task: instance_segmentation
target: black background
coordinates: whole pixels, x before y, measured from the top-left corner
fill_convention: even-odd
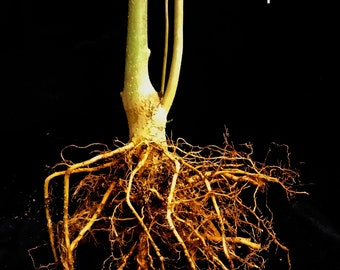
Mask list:
[[[339,148],[337,85],[335,81],[338,62],[336,58],[338,32],[335,8],[326,1],[294,1],[272,0],[270,4],[263,0],[239,1],[185,1],[183,65],[177,94],[169,116],[168,135],[175,139],[181,137],[196,145],[223,144],[223,134],[228,128],[229,138],[235,145],[250,142],[254,145],[255,158],[262,161],[272,142],[289,145],[292,166],[300,171],[303,187],[310,195],[297,198],[290,204],[279,198],[273,202],[274,218],[279,237],[291,250],[293,270],[314,269],[340,269],[338,258],[340,243],[339,222],[337,218],[339,170],[338,158]],[[1,42],[4,47],[1,51],[1,85],[2,181],[0,203],[0,269],[31,269],[49,261],[48,253],[45,258],[40,252],[48,249],[42,198],[43,182],[48,172],[47,168],[60,160],[59,151],[68,144],[86,145],[95,141],[112,145],[112,139],[128,140],[127,124],[119,93],[123,89],[127,9],[127,1],[1,1]],[[160,86],[163,45],[163,9],[161,1],[150,1],[149,46],[151,50],[150,77],[157,90]],[[284,269],[279,255],[272,259],[276,269]],[[33,265],[30,255],[36,260]]]

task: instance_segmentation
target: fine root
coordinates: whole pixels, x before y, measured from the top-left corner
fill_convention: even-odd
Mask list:
[[[63,269],[72,270],[77,266],[77,247],[83,242],[92,242],[96,247],[101,246],[104,258],[100,263],[101,269],[263,269],[266,261],[266,255],[272,246],[283,250],[287,255],[287,269],[291,267],[290,262],[289,249],[280,242],[274,230],[272,213],[266,201],[266,193],[270,185],[278,185],[285,193],[288,200],[298,193],[294,188],[299,175],[288,167],[254,162],[251,157],[252,147],[246,144],[247,152],[236,151],[226,138],[224,147],[212,146],[201,147],[192,145],[180,138],[177,142],[169,141],[167,146],[148,142],[137,145],[133,143],[115,145],[115,151],[106,150],[92,153],[93,157],[78,163],[73,163],[63,157],[63,162],[54,166],[54,171],[45,180],[44,192],[47,223],[51,247],[55,263],[61,265]],[[62,179],[62,190],[57,191]]]

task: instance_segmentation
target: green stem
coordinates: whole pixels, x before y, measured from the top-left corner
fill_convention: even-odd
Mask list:
[[[172,61],[169,73],[169,78],[164,96],[159,96],[150,81],[148,69],[148,64],[150,53],[148,46],[148,36],[147,27],[148,13],[147,9],[148,5],[148,0],[129,0],[128,15],[127,40],[126,51],[125,68],[124,89],[121,93],[124,108],[128,121],[130,141],[137,143],[144,140],[164,143],[166,142],[165,129],[167,116],[173,101],[177,89],[183,46],[183,0],[175,0],[174,27],[174,40]]]
[[[131,98],[138,98],[140,91],[151,91],[152,86],[149,78],[148,69],[148,62],[150,54],[150,51],[148,47],[147,18],[147,10],[148,0],[129,0],[128,17],[127,39],[125,67],[124,92]]]
[[[125,67],[124,89],[121,93],[124,108],[127,117],[129,129],[129,135],[130,141],[137,143],[145,140],[149,141],[166,142],[165,129],[167,113],[162,107],[160,102],[160,98],[151,83],[148,71],[148,63],[150,52],[148,47],[147,24],[147,0],[129,0],[128,18],[127,41]]]
[[[165,30],[164,49],[163,63],[162,76],[161,87],[159,95],[162,97],[164,96],[165,86],[166,76],[167,66],[168,50],[168,46],[169,28],[169,19],[168,4],[168,0],[165,0],[165,12],[164,10],[165,16]]]
[[[174,30],[173,51],[172,60],[170,69],[168,82],[162,103],[163,106],[166,111],[169,112],[173,102],[177,89],[179,79],[183,50],[183,0],[175,0],[174,15]]]

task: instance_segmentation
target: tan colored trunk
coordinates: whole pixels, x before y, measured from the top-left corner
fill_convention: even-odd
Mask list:
[[[151,84],[148,71],[148,64],[150,53],[148,46],[147,23],[147,10],[148,0],[130,0],[129,5],[127,37],[125,74],[124,85],[124,89],[121,93],[122,99],[128,122],[129,130],[129,135],[130,141],[137,143],[144,140],[164,143],[166,141],[165,137],[165,129],[167,113],[163,108],[160,101],[160,97]]]
[[[147,18],[148,10],[147,12],[148,0],[129,0],[127,37],[124,88],[121,95],[129,126],[129,139],[135,143],[143,141],[166,144],[166,133],[165,131],[168,113],[172,104],[177,88],[183,48],[183,0],[177,0],[175,1],[173,54],[166,91],[158,93],[151,84],[148,71],[148,66],[150,51],[148,47]]]
[[[162,144],[166,142],[166,137],[165,132],[167,113],[160,103],[160,100],[157,92],[151,86],[148,86],[148,91],[142,91],[138,93],[138,99],[129,95],[128,92],[122,92],[121,95],[128,122],[129,130],[129,135],[130,141],[137,143],[141,141],[157,142]]]

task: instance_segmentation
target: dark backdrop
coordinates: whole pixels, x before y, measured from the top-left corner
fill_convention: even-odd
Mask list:
[[[177,94],[169,116],[168,135],[174,138],[183,137],[194,145],[223,144],[223,134],[228,128],[229,138],[235,145],[250,142],[254,145],[256,159],[261,162],[272,143],[287,144],[290,148],[292,166],[300,171],[302,183],[310,195],[299,197],[290,204],[281,199],[273,200],[275,226],[279,237],[291,250],[293,269],[340,269],[338,258],[340,243],[339,222],[337,218],[339,170],[338,160],[339,144],[337,92],[339,88],[335,81],[338,63],[336,59],[337,41],[336,12],[327,1],[294,1],[272,0],[269,5],[265,0],[239,1],[185,1],[184,50],[182,70]],[[60,160],[59,151],[68,144],[85,145],[96,141],[112,145],[112,139],[128,140],[128,131],[124,112],[119,94],[123,87],[127,12],[127,1],[25,1],[1,1],[2,48],[1,52],[1,83],[2,183],[0,201],[0,269],[34,269],[30,254],[35,260],[35,265],[48,262],[50,254],[42,255],[42,250],[48,250],[42,196],[43,182],[50,167]],[[163,48],[163,13],[161,1],[150,1],[150,76],[155,87],[159,90]],[[273,259],[276,269],[281,269],[281,255]]]

